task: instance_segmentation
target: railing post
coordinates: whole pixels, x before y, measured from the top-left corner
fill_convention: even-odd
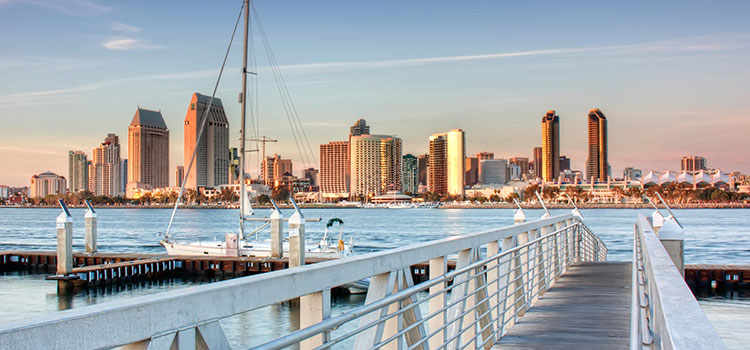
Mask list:
[[[326,319],[330,318],[331,300],[331,293],[330,288],[326,290],[302,296],[300,299],[300,329],[308,327],[321,322]],[[303,340],[300,344],[300,349],[303,350],[313,349],[323,344],[327,340],[328,332]]]
[[[541,295],[543,291],[546,291],[546,286],[548,282],[548,278],[547,274],[549,269],[548,259],[549,251],[546,246],[547,238],[538,244],[535,249],[537,250],[536,258],[537,272],[536,270],[537,277],[535,281],[536,284],[534,296],[532,303],[536,301]],[[545,237],[549,235],[549,226],[544,226],[539,229],[540,234],[539,237]]]
[[[498,296],[502,298],[499,310],[502,313],[498,319],[498,325],[496,328],[501,338],[505,330],[510,328],[514,324],[513,309],[515,304],[513,299],[514,295],[512,289],[517,283],[514,283],[516,270],[515,269],[517,261],[514,254],[509,254],[504,257],[505,262],[500,261],[500,268],[499,273],[501,277],[499,283],[498,287],[501,291]],[[502,242],[502,250],[507,251],[514,248],[516,241],[513,237],[505,237]]]
[[[527,308],[527,304],[529,301],[526,297],[528,294],[527,284],[528,280],[527,274],[528,270],[528,258],[527,256],[528,248],[522,248],[517,253],[517,280],[516,282],[518,287],[515,294],[516,296],[516,315],[519,317],[523,315]],[[521,246],[525,244],[529,241],[529,232],[519,233],[517,237],[517,246]]]
[[[495,297],[490,297],[488,306],[491,311],[489,315],[491,322],[498,320],[501,310],[499,310],[500,300],[499,290],[500,267],[498,259],[493,259],[487,263],[486,267],[487,267],[486,279],[487,283],[487,295]],[[494,240],[487,243],[487,258],[496,255],[500,252],[500,247],[499,242]],[[494,327],[496,331],[492,333],[492,340],[487,343],[491,346],[497,341],[497,337],[501,334],[496,334],[501,331],[499,327]]]
[[[429,321],[429,326],[431,331],[440,330],[432,336],[429,341],[429,347],[432,349],[437,349],[446,343],[446,334],[443,328],[446,321],[446,314],[443,310],[440,314],[433,316]],[[449,293],[442,291],[447,285],[444,283],[440,283],[430,287],[429,293],[430,297],[429,306],[429,310],[430,314],[434,314],[444,307]],[[429,262],[429,279],[434,279],[444,275],[447,271],[445,257],[432,258]]]

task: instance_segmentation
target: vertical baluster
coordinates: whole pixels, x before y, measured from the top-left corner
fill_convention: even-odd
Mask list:
[[[300,328],[302,329],[320,322],[330,317],[331,301],[331,295],[330,288],[326,290],[306,295],[300,297]],[[328,334],[326,332],[304,340],[300,343],[300,350],[312,349],[323,344],[327,339]]]
[[[437,349],[446,342],[446,334],[443,328],[446,321],[446,313],[442,310],[440,314],[433,316],[429,321],[429,326],[430,332],[439,331],[429,339],[429,344],[431,349]],[[446,287],[446,283],[440,283],[430,287],[429,315],[433,315],[444,307],[448,294],[440,291]],[[434,279],[444,275],[447,272],[446,267],[446,261],[445,257],[432,258],[429,262],[429,279]]]

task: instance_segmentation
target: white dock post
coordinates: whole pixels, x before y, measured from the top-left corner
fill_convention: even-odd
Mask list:
[[[85,230],[86,234],[85,239],[85,248],[87,253],[92,254],[97,253],[97,215],[90,201],[86,200],[85,202],[88,208],[85,215]]]
[[[514,216],[514,224],[517,224],[524,223],[526,219],[525,213],[524,213],[523,209],[518,201],[519,200],[513,199],[518,208],[519,209],[515,211]]]
[[[289,252],[290,250],[289,264],[289,268],[303,266],[305,263],[305,219],[301,211],[294,200],[290,198],[291,201],[295,208],[295,213],[290,217],[288,222],[289,226]]]
[[[664,221],[663,225],[657,234],[658,237],[674,264],[684,278],[684,230],[674,218],[670,216]]]
[[[276,258],[283,258],[283,216],[280,211],[278,207],[273,200],[272,202],[274,209],[270,216],[271,242],[271,257]]]
[[[57,275],[69,275],[72,271],[73,260],[72,237],[73,219],[65,203],[60,198],[59,203],[63,211],[56,219],[57,235]]]

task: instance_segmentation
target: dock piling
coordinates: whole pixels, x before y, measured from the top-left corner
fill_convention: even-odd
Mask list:
[[[59,199],[59,202],[63,211],[56,219],[57,234],[57,268],[56,273],[59,275],[69,275],[72,271],[73,260],[72,235],[73,222],[72,217],[67,207],[63,201]]]
[[[86,234],[85,239],[85,248],[87,253],[92,254],[97,253],[97,215],[95,210],[91,204],[87,199],[85,202],[88,208],[85,214],[85,230]]]
[[[295,211],[289,219],[288,223],[289,227],[289,249],[290,253],[289,262],[289,268],[294,267],[303,266],[305,263],[305,219],[295,201],[291,199],[293,206],[294,204]]]
[[[274,208],[270,216],[271,244],[271,257],[276,258],[283,258],[283,226],[283,216],[275,202],[272,201]]]

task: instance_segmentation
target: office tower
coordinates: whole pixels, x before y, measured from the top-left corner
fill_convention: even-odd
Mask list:
[[[554,110],[549,110],[542,119],[542,160],[541,164],[542,176],[543,181],[548,182],[554,181],[560,172],[559,165],[559,158],[560,154],[559,143],[559,117]]]
[[[129,180],[128,173],[128,165],[129,163],[128,159],[121,159],[120,166],[120,180],[119,182],[120,186],[119,190],[121,194],[126,194],[127,188],[128,182],[129,184],[128,178]]]
[[[176,166],[175,171],[175,186],[177,187],[181,187],[183,183],[184,177],[184,166]]]
[[[312,168],[308,168],[303,170],[303,178],[308,179],[311,186],[318,186],[318,177],[319,171],[316,169]]]
[[[562,172],[566,170],[571,170],[571,161],[567,156],[561,155],[559,159],[559,171]]]
[[[418,158],[412,154],[408,154],[403,156],[402,164],[403,168],[402,176],[403,184],[402,188],[403,192],[408,193],[414,194],[418,193],[419,185],[419,171]]]
[[[510,165],[511,164],[516,165],[520,169],[520,173],[519,178],[523,176],[525,174],[529,174],[530,172],[529,158],[525,157],[512,157],[508,159]],[[513,178],[511,175],[511,179]]]
[[[467,157],[465,160],[465,168],[466,166],[465,175],[465,186],[470,187],[478,183],[479,179],[479,158],[475,157]]]
[[[69,151],[68,157],[69,159],[68,165],[69,171],[68,184],[70,193],[77,193],[81,191],[88,190],[88,162],[86,153],[82,151]]]
[[[706,170],[707,166],[706,159],[701,156],[683,156],[681,163],[681,170],[684,171],[696,172],[702,170]]]
[[[228,150],[229,138],[228,120],[220,99],[214,97],[209,113],[205,113],[209,103],[210,97],[194,92],[184,122],[184,163],[187,173],[186,187],[190,188],[203,187],[213,187],[227,183],[229,178],[228,172],[229,168]],[[192,168],[187,171],[198,139],[198,135],[204,115],[208,115],[203,134],[198,144],[197,153]]]
[[[428,174],[429,158],[429,154],[424,154],[417,156],[418,168],[419,173],[418,174],[418,181],[420,185],[427,186],[428,184]]]
[[[350,138],[353,136],[369,135],[370,133],[370,128],[367,124],[366,126],[366,121],[363,119],[358,119],[353,126],[350,127]]]
[[[261,167],[262,180],[264,184],[274,187],[277,182],[281,182],[284,176],[287,174],[291,176],[293,172],[292,159],[282,159],[280,155],[275,154],[271,156],[264,157]]]
[[[623,178],[626,180],[632,180],[630,181],[636,180],[640,180],[642,177],[642,172],[640,169],[636,169],[632,167],[626,167],[623,171]]]
[[[401,138],[385,135],[372,135],[364,134],[359,136],[352,136],[350,140],[351,178],[350,183],[351,196],[355,198],[362,196],[379,195],[389,191],[400,191],[402,182],[401,175],[402,149]]]
[[[533,173],[535,177],[541,179],[542,177],[542,148],[540,147],[534,147],[533,152],[533,157],[534,171]]]
[[[435,134],[430,137],[430,152],[429,171],[430,191],[438,193],[446,193],[452,195],[457,195],[463,197],[464,193],[465,167],[465,135],[462,129],[454,129],[446,133]]]
[[[29,198],[43,198],[49,195],[65,194],[66,192],[67,185],[65,177],[56,174],[49,171],[32,176],[30,181],[29,194]]]
[[[478,158],[480,160],[490,159],[494,159],[494,153],[492,152],[478,152],[480,153],[476,153],[476,158]]]
[[[239,183],[240,171],[240,159],[238,151],[239,150],[235,147],[229,149],[228,160],[229,158],[229,183],[232,184]]]
[[[160,111],[149,110],[138,107],[134,116],[128,128],[128,161],[127,174],[128,182],[131,182],[156,188],[169,187],[169,131]]]
[[[507,173],[508,175],[506,179],[508,181],[516,180],[520,180],[522,178],[522,174],[523,174],[521,169],[518,165],[514,164],[508,164],[508,171]]]
[[[349,197],[350,175],[350,162],[349,141],[335,141],[320,145],[320,192],[324,197],[333,198],[342,198]]]
[[[101,195],[113,197],[123,194],[122,183],[122,161],[120,157],[120,150],[119,137],[114,134],[108,134],[104,141],[96,148],[92,152],[92,158],[89,167],[89,190],[95,195]]]
[[[507,182],[508,162],[504,159],[485,159],[480,161],[480,183],[487,185],[502,185]]]
[[[607,120],[603,113],[598,109],[591,109],[588,115],[588,150],[587,173],[587,180],[592,181],[606,181],[608,177],[608,152],[607,129]]]

